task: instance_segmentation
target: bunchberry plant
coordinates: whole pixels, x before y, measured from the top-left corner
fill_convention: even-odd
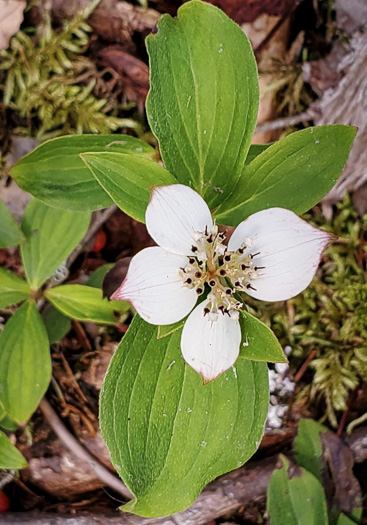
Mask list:
[[[270,329],[246,310],[246,294],[266,301],[286,300],[302,291],[309,284],[317,268],[321,254],[331,237],[296,217],[312,207],[333,187],[345,164],[356,129],[337,125],[304,129],[272,144],[250,145],[256,122],[259,98],[256,64],[250,45],[243,31],[217,8],[198,0],[193,0],[180,7],[176,20],[164,14],[155,33],[147,38],[151,84],[146,106],[149,123],[158,141],[163,167],[152,147],[125,135],[65,137],[47,142],[12,167],[11,174],[21,187],[51,207],[89,211],[109,206],[113,202],[134,219],[146,223],[150,234],[159,246],[144,250],[134,257],[126,280],[112,297],[130,300],[138,312],[112,359],[99,400],[101,429],[116,469],[135,497],[122,509],[148,517],[168,515],[188,507],[207,483],[221,474],[244,464],[259,447],[268,408],[268,379],[266,362],[286,362],[285,354]],[[236,227],[230,240],[223,225]]]
[[[213,380],[234,364],[239,355],[241,339],[240,314],[244,307],[244,301],[236,295],[244,291],[253,297],[266,301],[277,301],[289,299],[304,290],[313,278],[323,250],[330,240],[330,235],[309,225],[292,212],[281,208],[272,208],[258,212],[239,224],[226,245],[224,233],[219,231],[203,198],[190,188],[181,184],[154,188],[146,213],[146,224],[149,233],[159,246],[145,249],[133,258],[126,278],[111,298],[130,301],[141,317],[149,323],[156,325],[166,325],[177,322],[190,314],[182,330],[181,345],[182,354],[186,362],[201,374],[205,383]],[[198,298],[204,294],[206,298],[195,307]]]

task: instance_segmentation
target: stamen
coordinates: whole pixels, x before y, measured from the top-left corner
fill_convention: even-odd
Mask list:
[[[198,251],[198,247],[194,245],[192,245],[191,250],[193,253],[197,252]]]
[[[188,284],[192,284],[192,280],[193,279],[189,278],[187,279],[186,279],[185,283]]]
[[[224,269],[220,269],[219,273],[220,275],[220,276],[224,277],[226,275],[226,271]]]
[[[197,295],[201,295],[203,293],[203,289],[199,287],[195,289],[197,290],[196,291]]]
[[[255,266],[254,269],[256,271],[260,269],[265,269],[265,267],[263,266]]]
[[[210,282],[209,280],[209,284],[212,288],[215,287],[216,283],[216,281],[215,280],[211,280]]]
[[[228,254],[224,256],[224,261],[229,262],[231,261],[231,256],[232,255]]]
[[[228,295],[232,295],[232,290],[229,288],[228,287],[225,291],[226,294]]]
[[[202,277],[202,272],[198,271],[195,273],[195,277],[199,279],[200,278]]]
[[[252,259],[261,253],[262,252],[258,252],[254,254],[250,254],[251,259]]]
[[[246,286],[247,289],[251,289],[255,291],[256,291],[258,290],[249,283],[247,283]]]
[[[189,259],[189,264],[193,265],[195,262],[195,258],[191,257],[189,257],[188,261]]]
[[[210,313],[210,309],[207,307],[205,307],[204,310],[204,316]]]

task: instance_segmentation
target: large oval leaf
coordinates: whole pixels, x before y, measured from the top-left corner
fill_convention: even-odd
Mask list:
[[[76,135],[56,138],[46,142],[24,157],[11,168],[10,173],[20,187],[45,203],[52,206],[79,211],[100,209],[111,205],[112,201],[95,179],[83,162],[79,157],[79,153],[90,152],[112,151],[142,155],[153,159],[155,153],[154,149],[142,141],[133,137],[125,135]]]
[[[0,469],[21,469],[27,467],[27,462],[17,448],[11,443],[9,439],[4,433],[0,431]]]
[[[204,196],[211,207],[217,205],[231,192],[241,173],[256,123],[258,104],[258,85],[256,64],[249,41],[242,30],[219,9],[204,2],[192,1],[179,8],[177,20],[165,14],[158,24],[158,33],[147,38],[147,47],[150,59],[151,87],[147,101],[147,114],[151,128],[159,141],[162,157],[168,170],[182,183],[193,187]]]
[[[19,244],[25,240],[24,236],[19,227],[17,223],[5,204],[0,199],[0,248],[2,248]]]
[[[22,228],[28,240],[21,247],[21,252],[25,273],[30,286],[35,290],[39,288],[52,274],[68,256],[86,234],[90,220],[90,213],[65,210],[50,207],[37,200],[31,200],[27,207],[22,222]]]
[[[30,288],[27,282],[17,276],[11,272],[5,269],[0,267],[0,308],[4,308],[6,307],[24,300],[28,298],[30,293]]]
[[[263,152],[258,155],[244,168],[241,178],[228,199],[217,210],[215,216],[219,223],[236,226],[243,220],[252,214],[263,209],[274,207],[281,207],[289,209],[299,214],[304,213],[321,200],[337,181],[347,160],[351,145],[355,136],[356,128],[350,126],[336,125],[313,127],[293,133],[266,148]]]
[[[123,510],[150,517],[166,515],[183,510],[192,503],[206,484],[216,477],[243,464],[256,450],[262,437],[268,406],[268,380],[266,364],[239,359],[234,367],[213,382],[204,386],[201,377],[182,360],[180,349],[181,329],[161,339],[157,339],[157,327],[148,324],[136,316],[112,360],[103,386],[100,403],[101,408],[100,419],[103,436],[109,448],[113,465],[136,497]]]
[[[158,164],[148,159],[138,157],[119,153],[108,153],[90,153],[82,154],[81,157],[95,177],[98,182],[120,209],[135,219],[141,222],[145,223],[145,212],[150,199],[150,194],[152,186],[167,185],[177,183],[177,180],[165,169]]]
[[[25,423],[37,407],[40,400],[47,389],[51,376],[51,361],[47,334],[41,317],[33,302],[26,302],[19,308],[6,324],[4,329],[0,336],[0,401],[9,417],[19,423]]]

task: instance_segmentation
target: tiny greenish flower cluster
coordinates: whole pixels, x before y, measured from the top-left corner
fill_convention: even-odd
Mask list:
[[[253,302],[252,307],[273,329],[283,346],[290,345],[292,349],[293,363],[302,363],[313,349],[317,351],[316,358],[310,362],[310,368],[314,370],[313,382],[302,390],[301,397],[308,396],[311,400],[325,403],[327,416],[332,425],[337,426],[337,412],[346,409],[349,395],[362,382],[367,380],[367,294],[366,271],[366,243],[367,215],[359,218],[348,196],[338,206],[331,223],[325,220],[320,210],[316,210],[307,217],[313,224],[339,236],[341,240],[328,247],[325,253],[323,262],[311,285],[300,295],[288,301],[287,305],[267,305],[263,309],[261,304]]]

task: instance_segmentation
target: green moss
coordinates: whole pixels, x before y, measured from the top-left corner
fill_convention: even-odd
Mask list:
[[[17,113],[27,122],[27,126],[16,130],[22,134],[35,136],[42,141],[60,135],[72,133],[107,133],[122,127],[138,128],[138,123],[130,119],[118,118],[118,109],[105,98],[98,98],[93,91],[100,76],[94,64],[85,54],[88,48],[90,28],[85,21],[86,13],[80,13],[73,20],[65,22],[61,30],[56,31],[51,25],[49,18],[46,14],[43,26],[37,34],[31,34],[34,29],[28,28],[28,32],[20,31],[11,39],[10,46],[7,50],[0,51],[0,97],[2,92],[3,104]]]
[[[334,426],[337,424],[337,412],[346,410],[348,396],[361,382],[367,380],[367,317],[366,246],[367,215],[362,218],[358,217],[348,197],[338,205],[331,223],[325,221],[319,207],[305,217],[311,223],[337,235],[340,239],[327,248],[318,272],[310,286],[301,294],[286,303],[267,304],[252,301],[251,306],[256,314],[265,319],[275,332],[283,346],[290,345],[293,350],[291,356],[291,364],[295,369],[314,349],[317,353],[316,358],[310,362],[310,367],[314,372],[312,383],[303,392],[311,401],[321,401],[325,403],[327,417]]]

